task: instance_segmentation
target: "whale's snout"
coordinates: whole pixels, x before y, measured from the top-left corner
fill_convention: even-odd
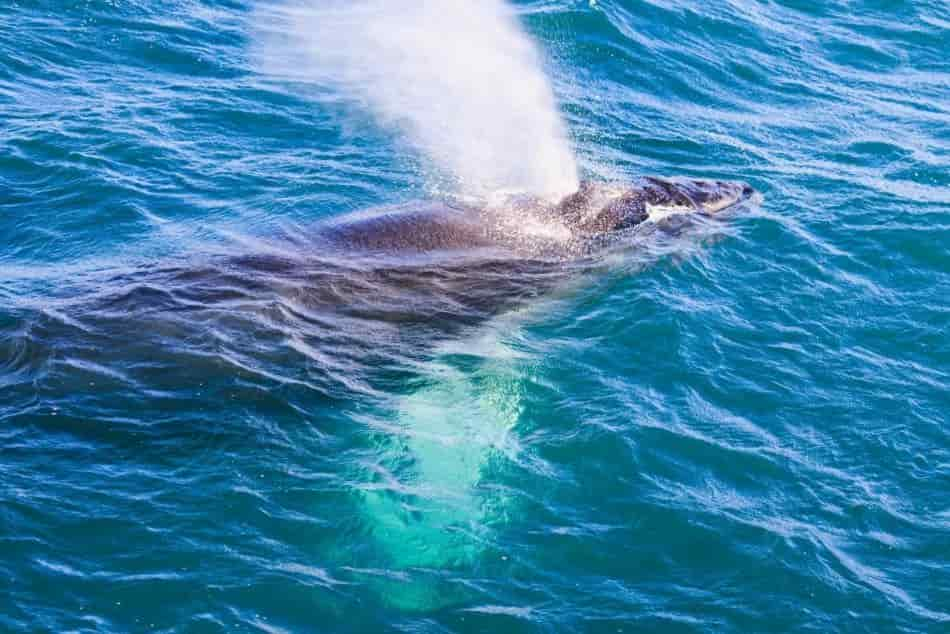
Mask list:
[[[675,215],[696,213],[706,215],[717,214],[749,199],[755,195],[755,191],[749,184],[738,181],[698,180],[670,180],[655,178],[648,178],[642,192],[645,207],[649,219],[656,222]]]
[[[678,182],[653,180],[650,184],[659,189],[655,194],[653,204],[661,206],[691,207],[693,211],[709,214],[715,214],[750,199],[755,194],[755,190],[747,183],[738,181],[695,180]]]
[[[754,197],[757,193],[748,183],[738,181],[698,180],[670,180],[658,178],[647,178],[632,186],[620,188],[588,182],[583,183],[579,191],[564,199],[557,208],[562,219],[577,233],[583,235],[603,234],[624,229],[648,221],[659,222],[671,216],[683,214],[717,214]]]
[[[717,182],[719,194],[719,198],[717,202],[713,193],[713,201],[708,203],[711,214],[744,202],[756,195],[756,190],[749,184],[741,181],[735,182],[721,182]]]

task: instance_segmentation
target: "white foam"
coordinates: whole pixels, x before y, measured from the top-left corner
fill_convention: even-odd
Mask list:
[[[675,205],[654,205],[646,204],[646,211],[648,215],[648,220],[654,223],[658,223],[672,216],[697,212],[695,206]]]

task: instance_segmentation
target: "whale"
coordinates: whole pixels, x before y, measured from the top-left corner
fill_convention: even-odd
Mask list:
[[[490,203],[461,200],[400,204],[340,215],[262,239],[239,239],[213,254],[194,249],[178,257],[103,267],[78,276],[35,306],[25,302],[19,308],[36,333],[36,359],[54,359],[57,350],[68,349],[74,358],[91,364],[125,367],[128,381],[151,382],[158,367],[169,376],[193,376],[198,385],[214,375],[222,383],[264,367],[266,377],[282,385],[303,385],[346,403],[355,391],[382,395],[400,386],[409,372],[443,342],[452,342],[497,317],[545,305],[545,298],[569,297],[572,289],[589,285],[618,261],[624,270],[635,270],[654,259],[651,245],[660,244],[657,254],[671,252],[662,245],[689,244],[691,225],[703,225],[697,235],[720,235],[720,231],[705,232],[705,224],[723,222],[756,193],[746,183],[645,178],[630,184],[583,183],[573,194],[554,202],[521,195]]]

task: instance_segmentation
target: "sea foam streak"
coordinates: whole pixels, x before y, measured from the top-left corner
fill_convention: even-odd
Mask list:
[[[269,73],[317,83],[368,109],[383,126],[399,131],[418,152],[455,185],[458,194],[485,198],[499,191],[522,192],[552,198],[574,191],[578,184],[577,168],[567,133],[536,49],[503,0],[332,0],[328,3],[306,2],[282,7],[271,31],[282,35],[267,37],[263,58]]]

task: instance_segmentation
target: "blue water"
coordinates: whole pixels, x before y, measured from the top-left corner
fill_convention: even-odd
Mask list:
[[[541,50],[583,172],[590,177],[657,175],[747,180],[763,200],[702,232],[642,245],[532,295],[530,276],[517,301],[474,316],[458,308],[438,284],[408,289],[396,273],[339,270],[306,252],[314,223],[352,210],[427,197],[426,171],[399,136],[331,93],[268,78],[255,60],[261,4],[250,0],[13,0],[0,7],[0,627],[4,631],[563,632],[948,631],[950,616],[950,9],[943,0],[869,1],[536,0],[516,3],[520,21]],[[277,254],[295,264],[284,267],[235,267],[234,258]]]

